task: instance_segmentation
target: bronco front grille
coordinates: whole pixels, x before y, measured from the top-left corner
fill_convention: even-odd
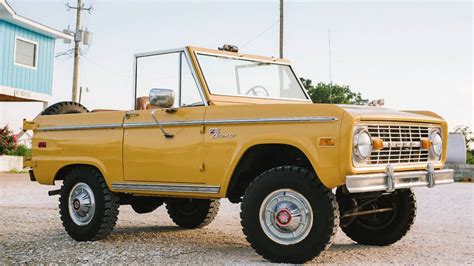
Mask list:
[[[383,140],[384,144],[383,149],[379,150],[373,150],[367,163],[371,165],[378,164],[416,163],[428,162],[429,158],[429,151],[421,147],[421,140],[429,137],[429,129],[427,126],[407,125],[368,125],[367,128],[372,138],[379,138]]]

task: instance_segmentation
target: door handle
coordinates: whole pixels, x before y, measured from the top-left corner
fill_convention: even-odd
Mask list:
[[[125,117],[126,119],[130,119],[132,117],[138,117],[140,114],[136,112],[130,111],[129,111],[125,113]]]

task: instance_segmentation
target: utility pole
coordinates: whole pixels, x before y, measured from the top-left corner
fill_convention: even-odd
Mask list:
[[[279,47],[279,57],[282,58],[283,58],[283,45],[284,21],[284,0],[280,0],[280,20],[279,18],[280,26],[280,30]]]
[[[74,55],[74,59],[73,78],[72,99],[73,103],[77,101],[77,93],[79,65],[80,47],[80,42],[79,38],[75,38]],[[81,17],[81,13],[83,5],[82,4],[82,0],[78,0],[77,7],[76,12],[77,10],[76,17],[76,36],[80,29]]]
[[[78,94],[79,64],[81,48],[81,43],[84,42],[87,46],[84,39],[84,32],[81,27],[81,11],[91,11],[93,7],[85,8],[82,0],[77,0],[77,6],[75,7],[67,5],[67,9],[76,9],[76,25],[74,35],[74,60],[73,75],[72,98],[72,102],[77,102],[78,98]]]

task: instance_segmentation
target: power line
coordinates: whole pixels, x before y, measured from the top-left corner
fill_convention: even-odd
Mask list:
[[[245,47],[262,36],[263,35],[270,30],[278,23],[279,23],[280,20],[279,19],[277,20],[272,24],[260,33],[258,35],[241,46],[241,49]]]
[[[89,57],[88,56],[84,56],[85,61],[89,62],[90,63],[96,67],[101,70],[105,73],[110,73],[115,75],[120,76],[124,78],[131,78],[133,77],[129,74],[124,73],[112,70],[111,70],[110,66],[105,66],[96,62]]]

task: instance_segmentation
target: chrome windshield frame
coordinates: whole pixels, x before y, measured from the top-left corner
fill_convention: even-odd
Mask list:
[[[312,103],[311,97],[306,90],[301,81],[296,74],[291,64],[289,63],[276,61],[270,60],[257,59],[240,56],[238,54],[234,56],[230,55],[225,55],[206,52],[198,51],[194,51],[195,56],[198,68],[207,87],[209,95],[221,96],[236,97],[240,97],[258,99],[282,100],[286,101],[305,102]],[[293,75],[296,80],[306,99],[289,98],[279,97],[250,96],[246,95],[225,94],[221,93],[212,93],[201,65],[199,59],[199,55],[215,56],[216,57],[236,59],[246,61],[267,63],[275,65],[282,65],[287,66]]]
[[[191,60],[188,49],[185,47],[180,47],[180,48],[161,50],[134,54],[133,69],[133,83],[132,87],[133,97],[133,105],[132,103],[133,110],[136,110],[137,106],[137,72],[138,71],[137,67],[138,59],[141,58],[174,53],[180,53],[180,72],[181,72],[182,65],[182,61],[181,57],[185,56],[184,57],[193,77],[200,96],[204,106],[209,105],[200,82],[195,69],[191,63]],[[180,93],[178,101],[181,103],[181,77],[180,78],[179,91]],[[180,73],[180,77],[183,74]]]

